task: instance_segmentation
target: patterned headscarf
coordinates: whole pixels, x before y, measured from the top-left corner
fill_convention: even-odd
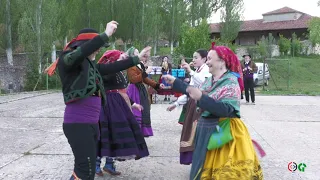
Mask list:
[[[106,51],[100,59],[99,58],[98,64],[106,64],[114,62],[118,60],[123,52],[118,50],[110,50]]]
[[[241,91],[243,91],[244,87],[243,80],[243,75],[240,61],[239,60],[235,53],[229,48],[225,46],[215,46],[215,42],[213,42],[212,45],[211,50],[215,50],[220,58],[224,60],[226,64],[227,69],[231,71],[234,75],[238,77],[238,80]]]

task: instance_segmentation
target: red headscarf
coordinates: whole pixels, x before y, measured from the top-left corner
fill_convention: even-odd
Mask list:
[[[77,41],[79,41],[90,40],[99,35],[98,33],[83,33],[79,34],[76,38],[74,38],[64,47],[63,51],[66,51],[70,46],[71,45]],[[59,58],[57,58],[55,62],[54,62],[48,67],[46,71],[47,71],[48,75],[51,76],[55,73],[55,69],[56,69]]]
[[[241,65],[239,60],[235,53],[229,48],[225,46],[215,46],[215,42],[213,42],[212,45],[211,50],[215,50],[220,58],[224,60],[226,64],[226,66],[229,70],[238,74],[239,74],[238,81],[241,90],[242,92],[244,88],[243,79],[243,75]]]
[[[120,55],[124,52],[117,50],[110,50],[106,51],[100,59],[99,58],[98,64],[106,64],[111,63],[117,61],[120,57]]]

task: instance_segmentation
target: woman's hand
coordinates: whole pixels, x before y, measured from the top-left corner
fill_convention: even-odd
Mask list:
[[[46,74],[47,74],[50,68],[50,66],[46,68],[43,73]]]
[[[116,31],[118,24],[119,26],[118,22],[114,21],[110,21],[112,22],[107,23],[106,27],[105,32],[108,37],[112,36]]]
[[[190,82],[190,79],[189,78],[185,78],[184,81],[184,82],[188,82],[186,83]]]
[[[138,56],[139,55],[139,51],[140,50],[136,49],[134,51],[134,56]]]
[[[173,84],[176,78],[174,76],[170,75],[163,75],[162,78],[163,79],[169,84]]]
[[[177,105],[174,104],[170,105],[167,109],[167,111],[171,111],[175,109],[177,107],[175,106]]]
[[[186,89],[187,94],[188,92],[189,94],[189,95],[192,99],[196,100],[200,100],[200,99],[202,95],[202,91],[200,89],[190,86]]]
[[[124,60],[128,58],[129,57],[126,53],[122,53],[119,58],[118,61]]]
[[[151,51],[151,47],[149,46],[145,48],[140,52],[140,54],[138,56],[140,60],[141,61],[146,62],[146,60],[150,57]]]
[[[159,89],[165,89],[165,86],[162,82],[159,87],[161,88]]]
[[[143,106],[142,106],[139,104],[134,103],[132,106],[133,109],[138,109],[136,110],[142,111],[143,110]]]
[[[181,67],[187,71],[187,72],[191,72],[191,68],[189,64],[188,63],[184,63],[180,65],[182,66]]]
[[[147,70],[146,71],[147,74],[150,74],[153,70],[151,66],[148,66]]]

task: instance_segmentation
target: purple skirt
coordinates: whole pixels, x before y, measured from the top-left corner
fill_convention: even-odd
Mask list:
[[[180,164],[186,165],[190,165],[192,162],[193,152],[191,151],[187,151],[189,152],[180,152]]]
[[[130,159],[138,157],[145,157],[149,155],[148,149],[145,141],[140,129],[139,125],[134,116],[128,104],[125,100],[119,93],[113,92],[106,92],[106,104],[101,110],[99,125],[100,125],[100,137],[98,145],[98,156],[103,157],[112,157],[122,159]]]
[[[130,84],[127,89],[127,93],[130,98],[131,99],[136,103],[142,105],[144,108],[145,109],[141,111],[134,109],[132,110],[134,115],[140,126],[142,132],[145,137],[153,136],[153,131],[151,125],[150,108],[149,97],[148,99],[149,94],[148,94],[146,89],[142,83],[138,83],[136,84]],[[138,88],[139,86],[139,90]]]

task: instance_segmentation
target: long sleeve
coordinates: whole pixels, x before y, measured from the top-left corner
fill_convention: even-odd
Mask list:
[[[140,71],[142,74],[142,81],[146,84],[150,86],[156,90],[158,90],[160,88],[160,84],[159,84],[153,80],[149,78],[147,73],[145,72],[146,70],[146,68],[143,63],[140,63],[141,71]]]
[[[244,62],[240,62],[241,64],[242,71],[245,67]]]
[[[185,83],[179,79],[175,79],[174,84],[173,82],[173,86],[172,88],[176,91],[183,93],[183,94],[187,94],[186,90],[188,86],[189,85]]]
[[[135,83],[133,84],[140,82],[142,82],[142,72],[136,67],[132,67],[128,69],[127,72],[128,79],[130,83]]]
[[[188,99],[187,95],[183,94],[185,95],[180,96],[175,103],[174,103],[177,107],[181,105],[185,105],[187,103]]]
[[[69,70],[79,66],[86,58],[96,51],[106,43],[107,43],[109,39],[107,35],[105,33],[101,33],[101,34],[95,37],[91,40],[86,42],[75,50],[67,53],[62,56],[64,57],[60,60],[59,64],[60,62],[66,70]]]
[[[133,66],[134,66],[139,63],[139,61],[138,57],[130,57],[126,60],[118,61],[108,64],[96,64],[96,66],[101,75],[106,75],[116,73],[129,68]]]
[[[209,71],[206,75],[206,73],[197,73],[193,75],[195,76],[192,76],[194,84],[193,85],[199,86],[204,82],[206,78],[210,76]]]
[[[156,90],[158,90],[160,88],[160,84],[159,84],[155,81],[151,79],[148,77],[144,77],[143,80],[144,83],[150,86]]]
[[[252,70],[253,72],[251,73],[256,73],[258,69],[258,68],[254,62],[252,60]]]
[[[229,117],[236,116],[236,113],[234,107],[231,105],[223,102],[217,101],[213,99],[208,96],[203,94],[198,102],[198,105],[200,108],[209,112],[213,115],[219,117]]]
[[[149,78],[147,73],[141,70],[137,67],[132,67],[127,70],[127,72],[128,78],[130,83],[136,83],[143,82],[148,85],[152,87],[157,90],[158,88],[159,90],[159,84],[153,80]],[[144,68],[144,66],[141,67]]]
[[[206,65],[204,65],[202,70],[200,72],[196,72],[192,70],[189,74],[190,74],[191,78],[190,85],[192,85],[196,87],[198,87],[204,82],[206,78],[210,77],[212,75],[209,72],[209,67]]]

